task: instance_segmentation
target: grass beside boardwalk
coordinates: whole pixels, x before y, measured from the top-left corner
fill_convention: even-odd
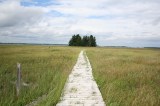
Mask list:
[[[92,48],[87,50],[87,54],[93,68],[94,77],[99,86],[101,92],[105,102],[108,106],[160,106],[160,50],[158,49],[123,49],[101,48]]]
[[[80,49],[71,47],[67,47],[41,46],[24,46],[21,45],[17,46],[0,46],[0,106],[22,106],[29,103],[35,99],[42,96],[43,95],[47,95],[39,105],[55,105],[58,101],[61,95],[62,90],[64,86],[65,82],[75,63],[77,59]],[[20,93],[20,95],[18,99],[16,97],[15,86],[14,82],[16,81],[16,73],[17,69],[16,66],[17,62],[21,63],[22,67],[22,81],[29,84],[29,86],[25,87],[26,86],[22,86]]]

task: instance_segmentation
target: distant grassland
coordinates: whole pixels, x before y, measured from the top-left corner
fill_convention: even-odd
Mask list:
[[[55,105],[58,101],[61,95],[62,90],[64,86],[65,82],[73,67],[77,59],[80,49],[68,47],[40,46],[11,46],[7,45],[9,46],[0,46],[0,106],[23,106],[31,102],[35,99],[42,96],[42,95],[46,95],[46,96],[39,105],[46,106]],[[16,73],[17,69],[16,66],[17,62],[21,63],[22,67],[22,81],[29,84],[29,86],[28,87],[22,86],[20,93],[19,99],[16,99],[15,85],[14,83],[16,80]]]
[[[76,62],[78,55],[81,50],[85,49],[91,63],[93,70],[94,77],[99,87],[103,97],[107,106],[160,106],[160,49],[125,49],[103,48],[90,48],[68,47],[44,46],[27,46],[23,45],[13,46],[10,45],[6,46],[0,46],[0,106],[23,106],[44,95],[45,95],[43,99],[38,104],[38,106],[54,106],[59,101],[65,82],[69,75],[72,69]],[[22,86],[20,95],[18,99],[16,97],[15,87],[16,75],[17,68],[16,67],[17,62],[21,63],[22,67],[22,81],[29,84],[29,87]]]
[[[93,69],[94,77],[99,86],[101,92],[107,106],[160,106],[160,49],[128,49],[98,48],[92,48],[87,50],[87,54],[91,63]]]

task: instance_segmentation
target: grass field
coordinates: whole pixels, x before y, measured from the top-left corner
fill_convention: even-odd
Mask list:
[[[55,105],[58,101],[61,95],[62,90],[64,86],[64,84],[74,65],[77,59],[78,55],[80,51],[79,49],[67,47],[39,46],[0,46],[0,106],[22,106],[29,103],[35,99],[42,96],[42,95],[46,95],[46,96],[39,105],[44,105],[48,106],[51,105]],[[22,78],[23,82],[27,83],[30,85],[26,87],[22,86],[19,98],[17,99],[16,97],[15,86],[14,82],[16,81],[16,73],[17,69],[16,66],[17,62],[21,63],[22,67]]]
[[[22,45],[16,46],[11,46],[0,46],[0,106],[22,106],[31,102],[39,97],[45,95],[44,97],[38,105],[39,106],[54,106],[58,101],[61,95],[65,82],[73,67],[76,62],[78,55],[81,50],[85,49],[90,61],[93,68],[93,72],[95,79],[98,84],[103,97],[105,102],[109,106],[160,106],[160,49],[130,49],[96,48],[89,48],[67,47],[43,46],[28,46]],[[18,99],[16,97],[15,87],[16,75],[17,68],[16,67],[17,62],[21,63],[22,67],[22,81],[30,85],[26,87],[22,86],[20,95]]]
[[[98,84],[103,97],[107,106],[160,106],[160,50],[158,49],[120,49],[98,48],[96,49],[89,49],[87,50],[87,54],[90,60],[91,64],[93,68],[94,77]]]

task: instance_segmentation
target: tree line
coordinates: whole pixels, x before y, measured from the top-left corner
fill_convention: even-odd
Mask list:
[[[92,35],[88,36],[85,36],[81,37],[78,33],[77,35],[73,35],[69,42],[69,46],[84,46],[93,47],[97,46],[96,42],[96,38]]]

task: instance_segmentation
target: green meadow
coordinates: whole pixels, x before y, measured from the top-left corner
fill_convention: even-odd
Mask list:
[[[101,48],[97,48],[95,49],[89,49],[87,52],[89,58],[93,69],[94,77],[97,83],[102,94],[104,100],[107,105],[108,106],[160,106],[160,49],[127,49]]]
[[[95,47],[91,48],[71,47],[42,46],[26,45],[8,45],[2,46],[1,44],[0,49],[0,106],[23,106],[32,102],[38,100],[37,105],[40,106],[55,106],[60,99],[61,94],[65,83],[72,69],[75,64],[79,54],[81,50],[85,50],[88,57],[91,63],[93,70],[93,74],[95,79],[102,94],[104,100],[107,106],[160,106],[160,49],[140,49],[130,48],[126,49],[122,48],[101,48]],[[28,86],[21,86],[21,89],[19,97],[16,97],[16,83],[17,62],[21,63],[22,71],[22,78],[21,82],[28,84]]]
[[[54,105],[58,102],[61,95],[61,93],[67,78],[71,71],[77,59],[77,57],[80,51],[79,49],[67,47],[41,46],[0,46],[0,99],[0,106],[22,106],[27,104],[31,102],[41,96],[46,95],[43,99],[41,104],[50,105]],[[22,69],[22,81],[30,85],[28,86],[22,86],[21,89],[20,94],[18,98],[16,96],[15,83],[14,85],[15,80],[16,82],[17,62],[21,63]]]

